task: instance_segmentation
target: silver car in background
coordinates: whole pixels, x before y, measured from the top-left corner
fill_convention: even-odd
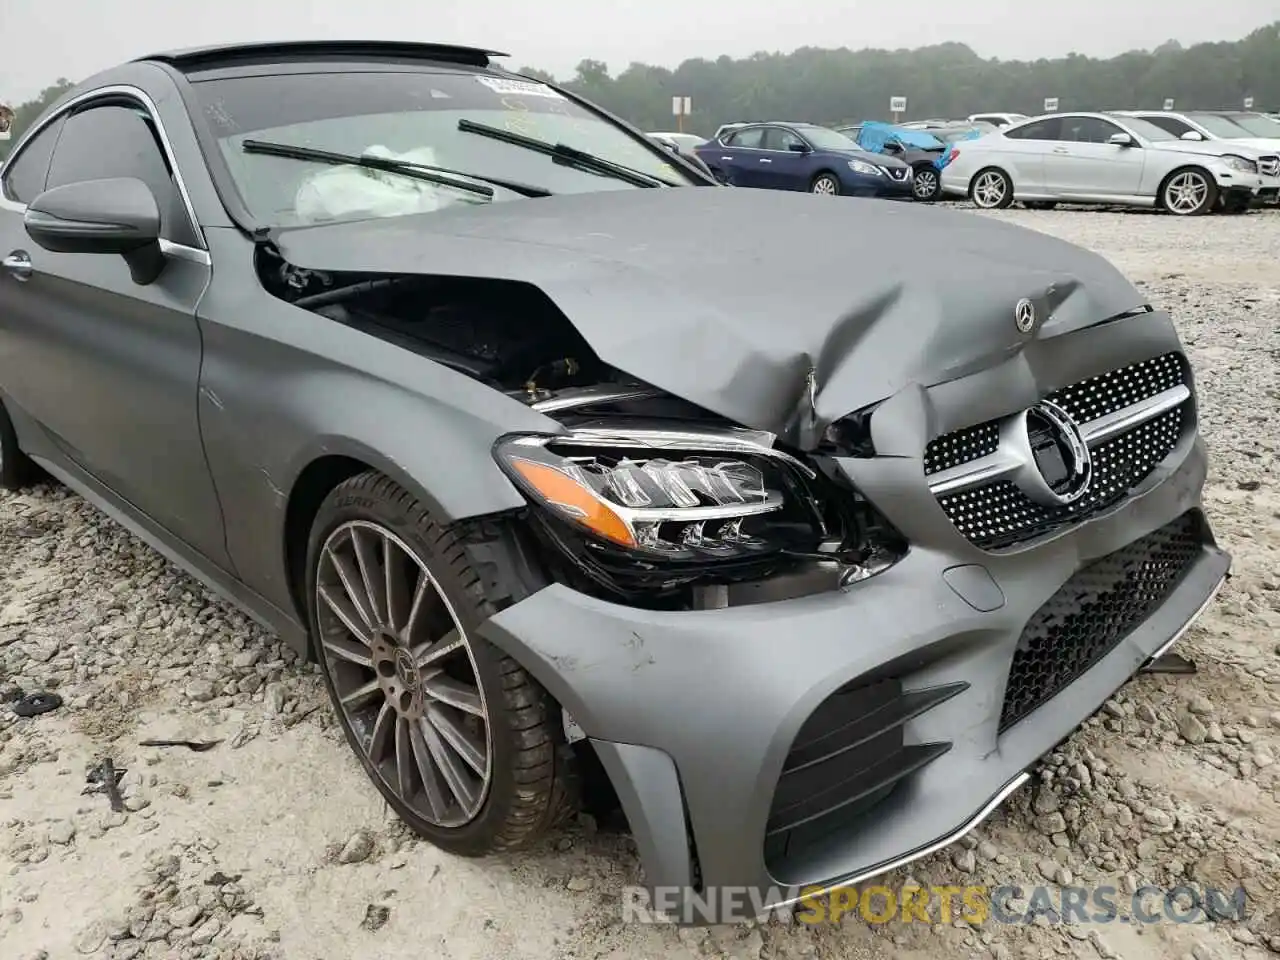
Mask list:
[[[942,174],[943,192],[967,196],[980,208],[1003,209],[1016,200],[1034,208],[1061,202],[1113,204],[1161,208],[1178,215],[1200,215],[1221,208],[1230,212],[1246,209],[1262,188],[1257,150],[1231,144],[1183,140],[1145,120],[1117,114],[1084,112],[1046,115],[1013,124],[978,139],[954,145]]]
[[[1272,131],[1266,123],[1250,122],[1250,115],[1224,111],[1193,111],[1187,112],[1127,110],[1116,113],[1143,119],[1184,140],[1197,141],[1218,141],[1259,151],[1259,171],[1263,181],[1259,200],[1274,201],[1280,198],[1280,123]],[[1255,129],[1244,126],[1238,118],[1242,118]]]

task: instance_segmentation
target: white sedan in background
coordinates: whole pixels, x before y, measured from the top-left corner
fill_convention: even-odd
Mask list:
[[[1047,115],[1012,124],[983,137],[954,145],[941,178],[944,193],[969,197],[981,208],[1002,209],[1017,199],[1029,207],[1044,207],[1060,202],[1157,207],[1178,215],[1208,214],[1219,206],[1228,211],[1246,210],[1263,185],[1256,150],[1220,141],[1186,141],[1140,118],[1105,113],[1065,113]]]

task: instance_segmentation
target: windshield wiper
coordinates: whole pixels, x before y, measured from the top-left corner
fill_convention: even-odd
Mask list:
[[[533,185],[443,167],[384,157],[338,153],[311,148],[251,139],[242,142],[242,150],[246,152],[335,165],[352,165],[394,173],[468,192],[491,199],[495,191],[481,183],[496,185],[529,198],[550,197],[553,191]],[[482,182],[471,183],[454,179],[455,175]]]
[[[557,162],[591,172],[613,177],[639,187],[677,186],[676,184],[578,149],[563,143],[552,143],[462,118],[458,123],[458,130],[480,135],[538,152],[551,157]]]

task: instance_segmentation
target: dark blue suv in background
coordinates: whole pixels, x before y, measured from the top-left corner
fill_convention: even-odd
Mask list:
[[[810,192],[827,195],[841,195],[910,200],[913,196],[912,187],[913,173],[910,165],[894,157],[864,151],[846,136],[824,127],[803,123],[769,122],[745,125],[731,131],[721,140],[712,140],[694,149],[697,154],[719,180],[735,186]]]

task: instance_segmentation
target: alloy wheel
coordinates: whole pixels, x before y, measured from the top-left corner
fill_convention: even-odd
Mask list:
[[[913,192],[917,199],[925,200],[931,197],[934,193],[937,187],[937,175],[929,170],[922,170],[917,173],[913,186]]]
[[[974,185],[973,198],[976,205],[985,208],[994,208],[1005,198],[1006,184],[1004,176],[996,171],[987,171],[978,178]]]
[[[319,556],[314,600],[322,652],[338,706],[372,769],[394,794],[428,823],[445,828],[459,827],[475,819],[485,801],[492,777],[492,744],[485,700],[468,640],[452,607],[423,562],[403,540],[377,523],[355,519],[339,525],[327,538]]]
[[[1185,171],[1172,179],[1166,187],[1165,194],[1165,202],[1168,209],[1175,214],[1185,215],[1195,212],[1205,203],[1209,189],[1209,185],[1203,176],[1193,171]]]
[[[812,191],[814,194],[827,195],[836,195],[839,191],[838,185],[834,179],[828,176],[821,176],[813,184]]]

